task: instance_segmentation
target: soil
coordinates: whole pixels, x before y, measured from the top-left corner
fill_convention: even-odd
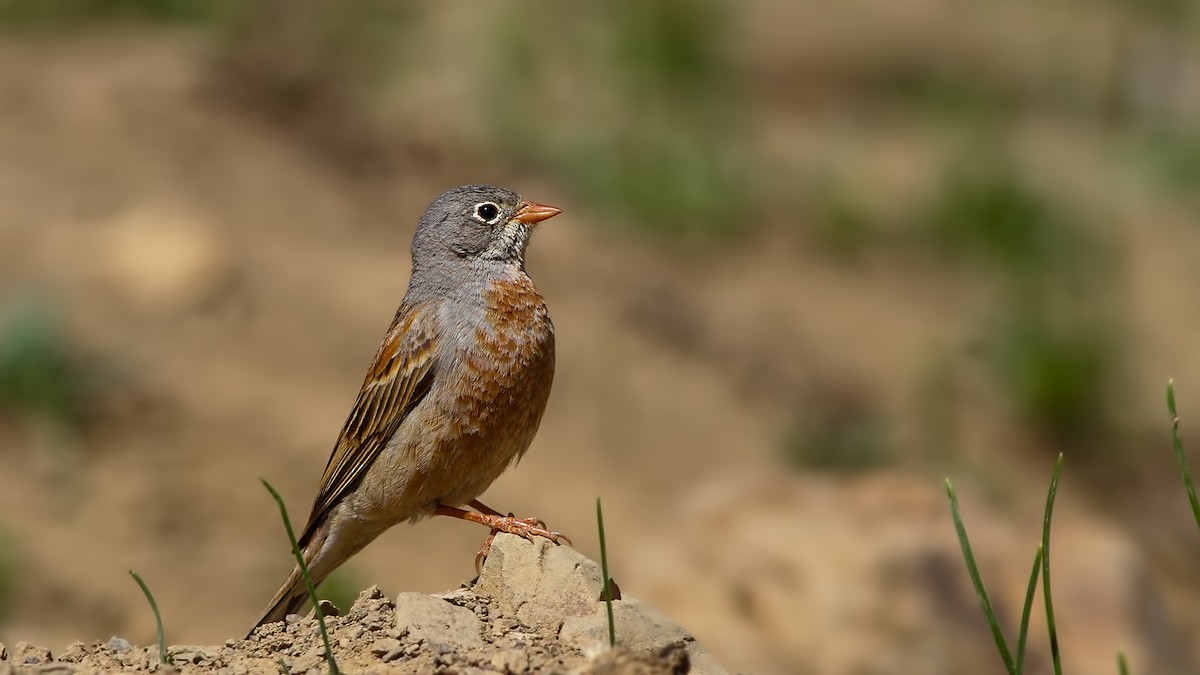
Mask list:
[[[601,567],[572,549],[539,539],[528,540],[499,534],[477,582],[454,591],[433,596],[405,592],[393,601],[376,586],[363,591],[346,613],[324,600],[320,606],[326,622],[323,629],[314,613],[260,626],[244,639],[228,639],[223,646],[168,646],[164,665],[157,647],[137,647],[118,637],[88,645],[77,641],[59,653],[21,641],[10,652],[0,644],[0,673],[28,670],[45,673],[169,672],[244,675],[251,673],[322,673],[330,669],[325,650],[326,636],[338,669],[345,672],[412,674],[457,673],[516,675],[527,673],[604,673],[635,675],[720,675],[724,673],[687,632],[637,602],[624,600],[614,591],[613,611],[619,643],[612,647],[602,638],[607,637],[606,609],[601,600]]]
[[[395,603],[376,587],[366,590],[344,616],[326,617],[326,629],[339,669],[347,672],[425,675],[442,672],[489,674],[554,673],[622,673],[644,675],[688,673],[688,655],[681,645],[671,646],[656,653],[643,653],[624,648],[587,653],[559,642],[556,636],[545,630],[522,625],[515,619],[502,616],[495,602],[466,591],[447,596],[454,605],[471,609],[484,625],[484,644],[474,649],[443,643],[432,644],[395,625]],[[318,625],[311,613],[306,617],[265,626],[245,640],[228,640],[224,646],[169,646],[171,667],[161,666],[157,647],[134,647],[120,637],[87,645],[77,641],[55,656],[47,649],[20,643],[10,652],[8,661],[15,667],[45,673],[173,672],[242,675],[254,673],[307,673],[315,675],[329,670]],[[0,660],[0,673],[5,672],[5,663]]]

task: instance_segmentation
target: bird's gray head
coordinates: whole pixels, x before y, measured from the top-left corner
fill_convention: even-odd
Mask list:
[[[532,230],[536,224],[560,213],[560,209],[531,202],[506,189],[485,185],[468,185],[452,189],[439,196],[427,209],[421,218],[413,240],[412,251],[414,275],[437,275],[438,271],[463,268],[464,264],[470,267],[504,267],[515,265],[523,269],[525,252]]]

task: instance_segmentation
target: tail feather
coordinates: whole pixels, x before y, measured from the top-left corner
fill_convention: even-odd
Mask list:
[[[297,612],[308,598],[308,592],[298,565],[272,599],[264,612],[247,635],[247,639],[259,627],[269,623],[284,621],[288,615]]]
[[[306,527],[305,537],[301,540],[302,554],[314,585],[319,585],[337,568],[369,543],[391,524],[386,521],[380,521],[364,523],[356,522],[349,532],[333,533],[330,518],[336,518],[336,506],[334,515]],[[253,634],[255,629],[265,624],[285,620],[288,614],[297,612],[308,599],[307,586],[298,565],[293,570],[249,633],[247,637]]]
[[[307,586],[299,566],[297,565],[274,596],[263,613],[246,636],[248,637],[260,626],[270,623],[284,621],[289,614],[296,613],[309,598]],[[328,574],[341,560],[331,567],[316,562],[317,555],[325,546],[328,529],[323,523],[303,546],[302,554],[314,584],[320,584]]]

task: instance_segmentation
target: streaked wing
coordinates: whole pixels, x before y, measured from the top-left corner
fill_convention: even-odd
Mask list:
[[[319,522],[337,502],[349,492],[376,458],[404,419],[429,390],[433,377],[434,355],[437,343],[432,312],[437,311],[430,302],[401,306],[372,364],[328,462],[308,523],[299,542],[302,547],[306,545]]]

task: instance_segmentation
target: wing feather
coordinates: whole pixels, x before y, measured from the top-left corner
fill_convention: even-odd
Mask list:
[[[427,393],[432,383],[437,342],[432,313],[436,309],[428,302],[401,306],[366,376],[357,399],[344,425],[328,462],[309,519],[299,543],[304,547],[320,522],[333,506],[352,490],[405,418]]]

